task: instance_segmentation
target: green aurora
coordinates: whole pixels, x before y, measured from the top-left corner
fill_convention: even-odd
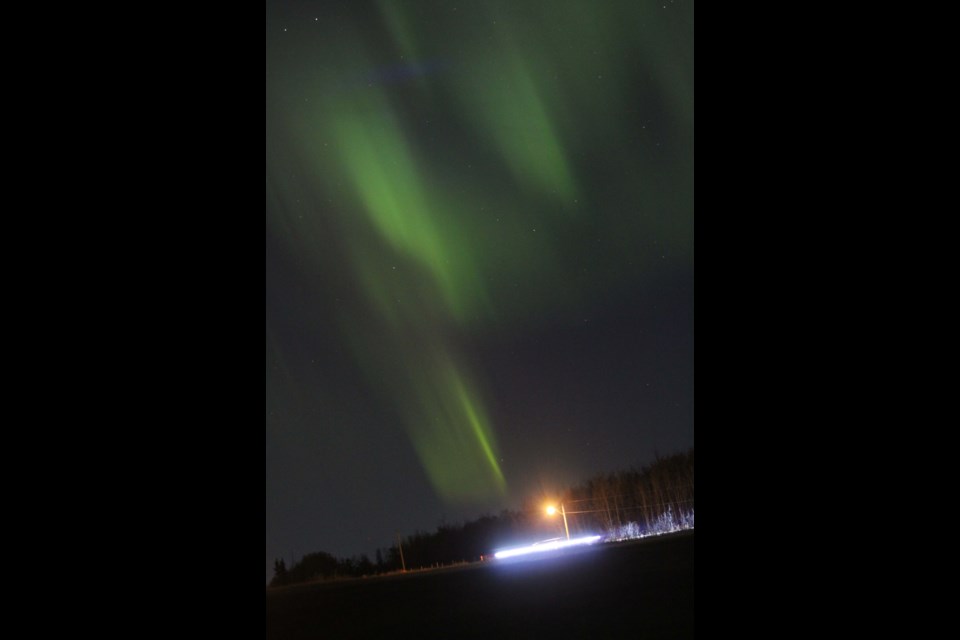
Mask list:
[[[464,3],[458,14],[445,5],[381,0],[367,25],[345,20],[316,34],[302,28],[268,56],[267,231],[285,246],[290,260],[305,277],[330,278],[332,270],[358,300],[338,311],[339,323],[315,330],[336,331],[349,347],[371,390],[396,415],[436,493],[448,502],[467,503],[504,494],[509,476],[501,466],[496,426],[490,420],[483,378],[473,371],[462,346],[472,338],[539,324],[557,313],[622,295],[693,262],[693,4],[626,2],[545,1]],[[268,360],[283,362],[284,353],[268,326]]]

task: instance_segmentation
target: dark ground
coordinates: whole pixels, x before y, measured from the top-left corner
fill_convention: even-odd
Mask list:
[[[629,543],[596,546],[560,556],[511,563],[491,562],[441,570],[393,576],[288,587],[266,591],[266,630],[268,639],[317,638],[551,638],[694,638],[694,531],[664,537]]]

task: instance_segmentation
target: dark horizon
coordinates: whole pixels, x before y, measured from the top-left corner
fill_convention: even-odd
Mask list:
[[[586,485],[606,476],[613,476],[628,473],[641,473],[656,466],[657,462],[662,462],[686,455],[692,456],[694,450],[693,446],[685,452],[656,453],[653,465],[639,465],[615,471],[598,472],[575,483],[552,491],[544,491],[528,496],[518,505],[513,507],[507,506],[497,510],[488,510],[458,519],[449,519],[443,513],[434,525],[409,531],[397,531],[399,538],[405,541],[414,536],[431,536],[443,529],[449,530],[477,524],[483,520],[522,515],[530,518],[531,524],[525,532],[506,537],[474,553],[489,553],[510,546],[528,544],[540,539],[546,539],[550,530],[555,530],[558,535],[563,533],[559,511],[551,517],[546,512],[546,506],[555,505],[566,495],[581,493]],[[571,535],[593,535],[602,529],[590,515],[591,511],[581,511],[594,505],[581,504],[591,499],[577,496],[571,500],[567,500]],[[341,561],[356,560],[362,558],[373,561],[378,551],[385,554],[398,546],[398,536],[367,551],[340,555],[334,554],[325,549],[309,550],[295,557],[276,557],[276,561],[283,560],[289,571],[305,556],[318,553],[326,553]],[[644,515],[628,509],[623,515],[622,522],[644,522]],[[663,509],[648,512],[647,519],[654,518],[664,513]],[[671,505],[686,510],[692,511],[692,506]],[[273,567],[268,577],[268,583],[275,576]],[[575,507],[570,503],[581,503]],[[461,555],[470,555],[464,551]],[[677,513],[678,521],[681,513]]]

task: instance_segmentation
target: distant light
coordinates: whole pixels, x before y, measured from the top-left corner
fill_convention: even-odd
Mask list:
[[[553,515],[557,513],[557,508],[551,505],[546,508],[546,511],[548,515]]]
[[[533,545],[498,551],[494,555],[497,559],[501,559],[533,553],[555,550],[572,546],[588,544],[592,544],[600,540],[602,536],[594,535],[566,540],[561,540],[538,543]]]

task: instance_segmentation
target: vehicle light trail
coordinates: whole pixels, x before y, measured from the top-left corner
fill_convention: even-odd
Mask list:
[[[533,545],[498,551],[494,554],[497,559],[503,559],[523,555],[560,549],[568,547],[596,543],[602,538],[598,535],[594,535],[566,540],[560,540],[541,543],[537,543]]]

